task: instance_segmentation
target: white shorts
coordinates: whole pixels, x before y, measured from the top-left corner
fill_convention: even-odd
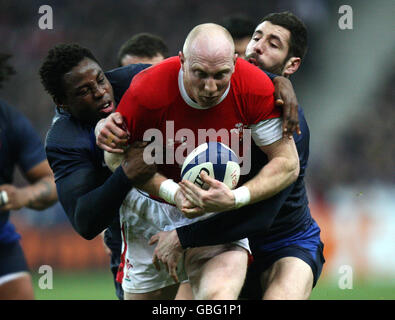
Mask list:
[[[201,218],[191,219],[187,218],[174,206],[152,199],[145,193],[136,189],[132,189],[126,197],[120,209],[120,219],[122,234],[122,248],[121,265],[123,267],[118,275],[117,279],[122,281],[122,287],[125,292],[132,293],[147,293],[171,285],[175,284],[163,265],[161,266],[161,270],[157,271],[152,262],[152,257],[156,244],[149,246],[148,241],[152,236],[161,231],[170,231],[180,226],[192,223]],[[184,260],[182,257],[177,268],[178,277],[181,283],[188,280],[184,267]],[[249,251],[248,238],[233,242]]]

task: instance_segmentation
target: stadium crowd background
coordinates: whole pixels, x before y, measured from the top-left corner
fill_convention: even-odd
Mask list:
[[[122,43],[136,33],[149,32],[161,36],[169,46],[169,55],[176,55],[182,46],[183,40],[190,29],[199,23],[210,22],[222,23],[224,17],[237,14],[249,17],[256,25],[266,13],[290,10],[303,19],[309,31],[309,51],[300,71],[291,79],[311,129],[311,154],[307,180],[313,215],[321,226],[327,261],[322,276],[337,280],[340,276],[339,269],[342,265],[351,265],[356,278],[395,279],[394,235],[395,231],[395,200],[393,196],[395,189],[395,108],[395,70],[393,60],[395,45],[393,34],[393,2],[389,0],[375,1],[347,1],[353,10],[353,30],[341,30],[338,24],[341,1],[313,0],[254,1],[183,0],[130,0],[62,1],[22,1],[2,0],[0,7],[0,37],[3,41],[2,51],[14,55],[10,62],[18,72],[2,88],[0,96],[24,113],[31,121],[44,140],[54,113],[54,105],[39,82],[38,70],[43,58],[51,47],[60,42],[76,42],[91,49],[106,70],[117,67],[117,52]],[[33,273],[43,264],[62,269],[108,268],[108,261],[99,238],[89,242],[80,238],[72,231],[60,206],[56,205],[40,214],[26,209],[13,213],[12,218],[22,235],[22,242]],[[53,8],[53,30],[41,30],[38,25],[40,6],[46,4]],[[17,183],[24,184],[23,178],[19,175]]]

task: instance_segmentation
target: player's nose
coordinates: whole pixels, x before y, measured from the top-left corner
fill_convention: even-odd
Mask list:
[[[205,82],[205,87],[204,87],[206,92],[211,93],[215,93],[213,92],[217,91],[217,87],[216,83],[214,79],[207,79]]]
[[[96,86],[93,92],[95,99],[99,99],[103,97],[105,95],[106,91],[106,89],[104,87],[100,86]]]
[[[260,55],[261,53],[262,55],[265,49],[264,48],[264,41],[262,37],[261,39],[260,39],[254,44],[253,49],[254,52]]]
[[[254,46],[253,50],[255,50],[253,51],[259,55],[263,54],[263,49],[264,51],[262,43],[259,40]]]

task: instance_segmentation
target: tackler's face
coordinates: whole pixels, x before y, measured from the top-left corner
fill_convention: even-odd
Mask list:
[[[67,73],[63,77],[64,82],[65,100],[59,105],[66,110],[79,120],[83,122],[94,124],[99,120],[106,117],[115,110],[115,104],[112,86],[111,85],[100,66],[93,60],[85,57],[81,62]]]
[[[267,71],[277,74],[282,74],[284,69],[289,50],[290,31],[281,26],[275,25],[268,21],[265,21],[257,26],[246,50],[246,60]]]

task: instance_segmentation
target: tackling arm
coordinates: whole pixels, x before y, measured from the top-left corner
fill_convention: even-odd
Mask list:
[[[299,159],[296,147],[293,138],[287,139],[283,138],[270,145],[260,147],[263,152],[267,155],[269,161],[254,178],[248,181],[243,186],[247,187],[250,193],[250,199],[249,203],[253,203],[267,199],[271,197],[290,185],[291,183],[295,182],[299,174]]]
[[[200,188],[188,181],[184,180],[180,183],[182,192],[190,202],[197,206],[196,208],[183,208],[182,210],[187,217],[191,218],[202,215],[206,212],[220,212],[242,207],[246,205],[255,203],[269,198],[276,194],[294,182],[297,178],[299,174],[299,159],[296,147],[293,138],[284,137],[279,140],[269,145],[260,147],[262,151],[266,153],[269,161],[260,171],[256,176],[235,190],[231,190],[224,184],[210,177],[204,172],[201,173],[202,180],[210,186],[207,191]]]
[[[3,190],[7,192],[8,201],[6,205],[2,206],[1,210],[17,210],[23,207],[26,207],[37,210],[43,210],[54,204],[57,200],[56,186],[55,185],[53,174],[48,164],[47,160],[43,160],[25,173],[24,174],[30,184],[25,187],[19,188],[9,184],[1,185],[0,190]]]

